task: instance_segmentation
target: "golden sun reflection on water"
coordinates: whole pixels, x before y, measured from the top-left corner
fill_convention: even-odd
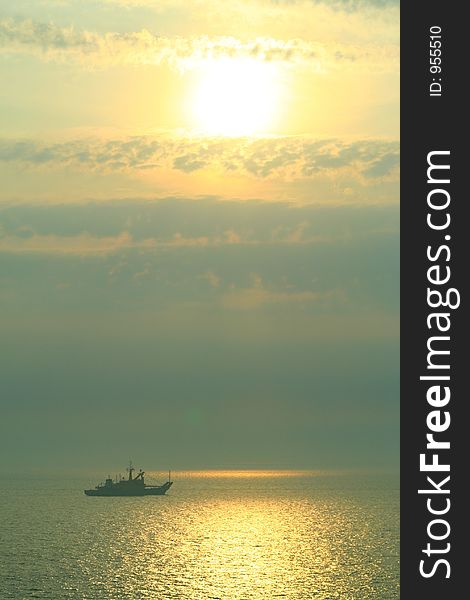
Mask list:
[[[270,598],[278,596],[291,596],[296,587],[294,579],[299,576],[296,554],[298,550],[292,542],[299,534],[302,524],[294,524],[285,518],[285,513],[288,508],[275,501],[244,500],[237,502],[229,501],[210,506],[197,522],[193,522],[190,530],[191,544],[197,545],[197,551],[204,559],[196,563],[192,585],[193,597],[239,598],[237,597]],[[324,543],[316,545],[316,552],[322,563],[328,562],[328,550]],[[196,582],[203,582],[202,586]]]
[[[192,477],[177,479],[172,493],[158,502],[130,499],[127,508],[132,527],[129,531],[121,529],[109,548],[117,569],[106,588],[106,598],[178,598],[192,600],[215,598],[231,600],[280,598],[299,599],[307,598],[353,600],[381,599],[392,600],[398,597],[398,525],[397,508],[382,492],[369,494],[314,488],[318,477],[281,476],[269,478],[266,471],[259,477],[241,471],[229,478],[219,471],[217,477],[210,471],[200,478]],[[113,595],[120,586],[121,596]],[[116,503],[119,511],[124,506]]]
[[[296,477],[320,475],[326,472],[321,471],[303,470],[280,470],[258,469],[216,469],[212,470],[201,470],[181,471],[176,474],[180,477],[202,479],[211,478],[215,479],[222,478],[242,478],[246,479],[255,478],[275,478]]]

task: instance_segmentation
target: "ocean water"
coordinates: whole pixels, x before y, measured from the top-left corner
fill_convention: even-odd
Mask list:
[[[396,478],[373,475],[319,474],[295,472],[173,473],[174,484],[166,497],[94,498],[83,495],[83,489],[98,482],[93,479],[4,479],[0,491],[0,600],[27,598],[115,600],[172,598],[194,600],[215,599],[240,600],[244,599],[393,600],[399,598],[399,496]]]

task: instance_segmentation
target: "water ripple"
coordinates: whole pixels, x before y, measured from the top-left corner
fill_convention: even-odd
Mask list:
[[[88,482],[14,482],[13,487],[0,493],[0,509],[3,527],[0,555],[0,598],[5,599],[47,598],[55,600],[123,600],[173,598],[180,600],[238,600],[280,598],[291,600],[393,600],[399,598],[399,548],[398,493],[394,484],[387,479],[363,479],[320,475],[246,476],[231,477],[226,473],[205,477],[201,472],[198,477],[176,474],[174,486],[168,496],[136,498],[88,498],[81,492]]]

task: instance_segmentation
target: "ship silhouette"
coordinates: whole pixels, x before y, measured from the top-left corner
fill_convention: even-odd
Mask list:
[[[114,481],[108,476],[104,483],[101,483],[94,488],[84,490],[85,495],[90,496],[137,496],[164,495],[173,483],[171,480],[171,471],[168,472],[168,481],[159,486],[149,485],[145,484],[144,476],[145,472],[140,469],[136,476],[133,475],[135,469],[131,462],[127,469],[128,475],[127,479],[119,477]]]

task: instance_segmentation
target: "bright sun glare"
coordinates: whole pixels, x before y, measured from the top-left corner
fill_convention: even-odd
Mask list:
[[[273,124],[279,105],[279,92],[275,65],[252,59],[220,59],[208,62],[201,74],[193,100],[192,110],[198,127],[206,133],[215,135],[238,136],[266,133]]]

